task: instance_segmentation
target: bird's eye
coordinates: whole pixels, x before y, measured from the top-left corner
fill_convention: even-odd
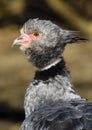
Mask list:
[[[35,32],[32,34],[36,37],[37,37],[41,34],[39,32]]]

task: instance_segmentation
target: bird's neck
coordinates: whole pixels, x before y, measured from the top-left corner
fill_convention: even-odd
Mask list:
[[[59,100],[64,101],[69,101],[77,99],[81,99],[81,97],[75,93],[74,88],[73,90],[73,86],[71,82],[70,75],[68,71],[65,66],[65,62],[64,61],[62,57],[58,64],[52,66],[51,68],[43,70],[44,71],[37,71],[35,76],[30,86],[27,91],[25,102],[26,103],[25,106],[25,110],[27,117],[30,113],[29,109],[33,111],[33,110],[38,108],[39,107],[43,104],[48,104],[50,102],[54,102]]]
[[[58,59],[54,61],[50,64],[49,64],[41,69],[41,71],[47,70],[56,65],[61,61],[61,58],[58,58]]]
[[[76,97],[77,94],[75,92],[74,87],[72,83],[70,74],[66,67],[65,63],[63,58],[60,58],[51,64],[47,66],[39,71],[36,72],[35,76],[34,81],[38,81],[38,83],[42,82],[44,84],[48,86],[46,86],[48,90],[48,87],[51,83],[52,87],[52,88],[49,89],[53,89],[51,90],[52,92],[54,87],[55,88],[58,90],[60,89],[60,91],[62,94],[62,100],[71,100],[71,99]]]
[[[60,60],[61,62],[61,57],[60,53],[61,55],[61,50],[57,49],[59,50],[55,51],[56,48],[53,48],[55,49],[48,47],[50,48],[46,47],[40,51],[39,51],[37,47],[37,49],[35,48],[31,49],[33,48],[28,48],[25,52],[26,55],[29,61],[35,66],[41,70],[46,70],[52,67],[52,66],[57,64],[57,62],[58,64]]]

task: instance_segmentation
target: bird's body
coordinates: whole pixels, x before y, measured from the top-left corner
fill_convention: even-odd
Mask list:
[[[22,47],[19,48],[24,51],[28,58],[35,66],[39,68],[39,69],[36,73],[34,78],[28,88],[25,97],[24,108],[25,106],[25,119],[21,127],[21,130],[92,130],[92,102],[87,101],[87,100],[82,98],[74,91],[74,87],[71,81],[71,78],[64,61],[61,55],[67,43],[71,43],[79,41],[86,40],[86,39],[79,36],[77,32],[65,30],[62,29],[58,26],[49,21],[36,19],[31,19],[25,23],[21,31],[21,36],[15,40],[14,44],[18,44]]]
[[[50,102],[50,103],[46,105],[44,104],[40,106],[39,109],[35,110],[26,118],[25,119],[21,127],[21,130],[92,130],[92,102],[90,102],[82,100],[75,100],[73,101],[69,101],[61,102],[63,101]]]

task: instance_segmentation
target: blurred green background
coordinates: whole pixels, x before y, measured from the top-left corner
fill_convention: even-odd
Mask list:
[[[90,39],[89,40],[89,41],[84,43],[76,44],[72,44],[67,46],[65,51],[63,55],[67,64],[69,70],[70,70],[73,83],[74,83],[76,91],[83,97],[84,97],[90,100],[92,99],[92,1],[90,0],[79,0],[81,1],[75,0],[4,0],[0,0],[0,130],[18,130],[24,118],[23,104],[24,100],[24,96],[26,89],[33,77],[36,69],[29,63],[23,53],[16,47],[12,48],[11,46],[14,39],[18,36],[19,32],[19,30],[22,26],[24,22],[30,18],[34,18],[49,19],[56,23],[63,28],[73,30],[78,30],[82,33],[81,34]]]

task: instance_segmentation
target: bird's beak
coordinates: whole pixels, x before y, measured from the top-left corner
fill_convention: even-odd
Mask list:
[[[21,35],[14,40],[12,46],[16,45],[20,45],[29,40],[27,39],[29,38],[27,34],[23,34]]]

